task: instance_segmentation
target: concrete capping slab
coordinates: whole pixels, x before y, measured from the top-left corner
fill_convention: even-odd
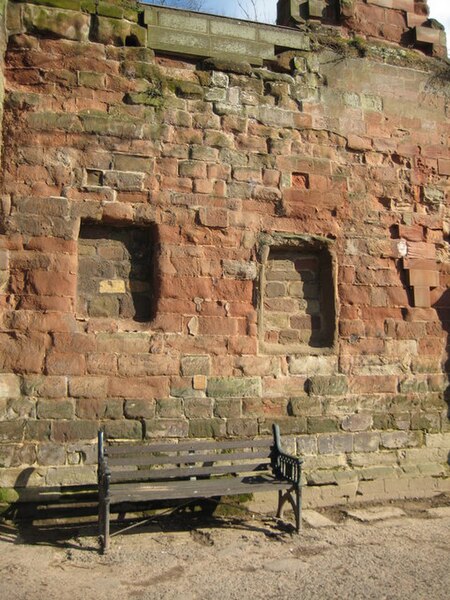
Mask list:
[[[268,25],[202,13],[193,13],[189,11],[156,6],[146,6],[144,12],[144,22],[148,28],[147,46],[155,50],[206,58],[216,56],[226,57],[239,56],[241,61],[260,64],[265,60],[275,60],[279,48],[304,51],[310,49],[310,41],[307,34],[290,28]]]

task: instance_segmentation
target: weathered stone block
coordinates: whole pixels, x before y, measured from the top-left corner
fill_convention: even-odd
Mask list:
[[[256,263],[239,261],[233,260],[225,260],[222,262],[224,275],[235,279],[254,280],[257,276],[257,267]]]
[[[28,32],[38,34],[42,36],[47,36],[61,38],[83,42],[88,40],[90,25],[90,17],[75,11],[47,8],[26,4],[23,8],[23,22]]]
[[[425,431],[429,433],[436,433],[440,432],[441,426],[441,421],[439,413],[423,413],[413,413],[411,416],[411,429],[416,430],[421,430]]]
[[[0,398],[17,398],[21,395],[20,384],[20,378],[16,375],[2,373],[4,374],[0,374]]]
[[[381,446],[388,449],[412,447],[421,445],[420,442],[420,438],[415,435],[413,435],[419,432],[408,432],[400,431],[396,432],[381,432]]]
[[[322,433],[335,432],[339,429],[337,420],[333,418],[327,417],[308,417],[307,421],[308,425],[308,433]]]
[[[49,465],[47,466],[61,465],[65,464],[66,455],[64,447],[59,445],[53,444],[39,444],[37,452],[37,460],[40,465],[44,466]]]
[[[372,416],[369,414],[358,413],[353,415],[349,415],[342,420],[341,426],[344,431],[356,432],[354,431],[364,431],[371,428],[372,422]]]
[[[309,378],[307,382],[308,390],[311,395],[326,396],[338,396],[346,394],[348,389],[348,384],[347,377],[343,375],[331,376],[330,377],[318,375]]]
[[[30,419],[26,421],[24,436],[25,440],[32,441],[43,441],[50,440],[51,434],[52,421],[48,420],[30,420]]]
[[[330,376],[336,374],[338,367],[337,356],[309,356],[299,357],[291,356],[288,358],[289,362],[289,370],[292,374],[315,375],[323,375]]]
[[[356,452],[376,452],[379,450],[380,440],[380,434],[377,432],[372,433],[368,432],[366,433],[357,433],[353,436],[354,450]]]
[[[67,377],[58,376],[29,375],[23,378],[22,388],[25,395],[30,396],[53,398],[62,398],[67,395]]]
[[[223,419],[233,418],[235,419],[241,417],[242,407],[241,409],[242,401],[239,399],[224,399],[220,400],[216,400],[214,404],[214,416]]]
[[[239,397],[244,398],[261,396],[262,391],[260,378],[232,377],[209,377],[207,391],[208,396],[217,398],[228,397],[234,398]]]
[[[232,418],[227,420],[226,424],[227,430],[227,434],[231,436],[235,436],[241,438],[255,437],[258,433],[258,421],[255,419],[243,419],[241,418],[235,419]]]
[[[318,445],[319,454],[332,454],[349,453],[353,451],[353,436],[350,434],[335,434],[333,435],[318,435],[317,441]]]
[[[203,419],[207,419],[212,417],[213,407],[213,403],[212,399],[208,398],[186,398],[184,402],[185,414],[188,419],[196,418]]]
[[[172,418],[173,419],[180,418],[184,416],[183,402],[180,398],[173,398],[169,399],[157,400],[156,407],[158,417],[162,419]]]
[[[186,419],[166,418],[160,418],[162,419],[145,420],[145,439],[162,438],[183,438],[188,436],[189,428],[189,423]]]
[[[297,448],[298,453],[300,456],[309,455],[315,456],[318,452],[317,437],[313,435],[301,435],[296,438]]]
[[[193,419],[189,421],[189,437],[198,438],[212,438],[224,436],[226,432],[226,421],[215,418],[213,419]]]
[[[142,423],[138,421],[124,420],[118,420],[116,421],[109,421],[104,424],[103,428],[107,439],[135,439],[140,440],[143,436]]]
[[[75,412],[73,401],[66,399],[40,399],[37,404],[37,414],[39,419],[73,419]]]
[[[90,421],[64,421],[54,421],[52,424],[52,429],[51,438],[56,442],[71,442],[83,440],[94,440],[97,436],[97,426],[96,422]]]
[[[211,358],[207,355],[190,355],[182,357],[181,362],[181,371],[183,376],[207,375],[211,374],[210,373]]]
[[[132,419],[140,418],[151,419],[155,417],[155,413],[156,409],[155,402],[150,400],[126,400],[124,407],[124,414],[127,418]]]

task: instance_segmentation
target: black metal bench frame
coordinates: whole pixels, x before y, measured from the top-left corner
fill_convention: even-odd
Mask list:
[[[277,518],[283,518],[283,509],[287,502],[292,506],[295,518],[295,528],[298,533],[301,527],[301,459],[283,452],[278,425],[273,425],[273,439],[210,441],[191,441],[175,443],[123,444],[105,444],[103,431],[98,432],[98,486],[99,506],[98,517],[100,545],[104,553],[108,550],[110,541],[110,505],[168,500],[195,500],[272,490],[278,492]]]

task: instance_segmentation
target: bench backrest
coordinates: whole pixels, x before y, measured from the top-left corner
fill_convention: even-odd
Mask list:
[[[149,481],[164,481],[184,479],[188,480],[193,477],[222,476],[240,474],[260,474],[271,471],[271,464],[274,440],[266,439],[252,440],[194,441],[175,443],[123,444],[122,443],[103,445],[103,434],[99,433],[99,466],[107,464],[111,475],[111,483]]]

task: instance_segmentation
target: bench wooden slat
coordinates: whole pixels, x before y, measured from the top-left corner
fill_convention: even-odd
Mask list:
[[[179,464],[211,463],[248,460],[252,460],[264,458],[268,459],[269,453],[266,451],[261,450],[254,452],[233,452],[222,454],[215,453],[205,454],[189,454],[166,456],[136,455],[131,461],[129,457],[112,457],[108,458],[108,463],[112,471],[114,466],[128,466],[132,465],[141,466],[148,465]]]
[[[242,474],[244,473],[268,471],[270,467],[270,463],[251,463],[232,465],[223,465],[204,467],[197,467],[162,469],[123,471],[116,470],[111,473],[111,483],[116,483],[122,481],[151,480],[151,481],[175,478],[187,478],[197,476],[201,476],[225,474]]]
[[[126,444],[110,445],[105,448],[105,453],[108,457],[141,455],[149,453],[150,454],[160,452],[195,452],[207,450],[223,450],[249,448],[265,448],[269,449],[273,444],[272,440],[262,439],[250,440],[230,440],[213,442],[201,441],[197,441],[177,443],[143,444]]]
[[[197,498],[208,498],[218,496],[252,493],[264,491],[274,491],[288,489],[292,487],[291,483],[262,477],[260,478],[233,478],[226,479],[189,481],[177,482],[168,482],[157,484],[144,484],[140,485],[118,484],[111,488],[111,498],[115,503],[122,502],[139,502],[155,500],[165,500]]]

